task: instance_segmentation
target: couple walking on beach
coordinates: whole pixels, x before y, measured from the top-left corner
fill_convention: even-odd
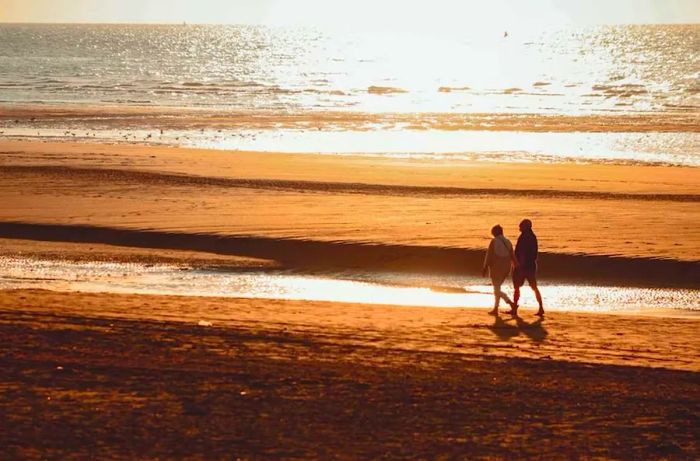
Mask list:
[[[488,248],[483,267],[483,276],[488,272],[492,282],[495,300],[493,309],[488,314],[497,315],[501,298],[510,305],[511,309],[507,314],[517,316],[518,303],[520,296],[520,289],[526,280],[535,293],[539,305],[539,309],[536,315],[543,317],[544,313],[542,298],[537,285],[536,275],[537,269],[538,241],[532,229],[532,223],[529,219],[525,219],[519,224],[520,234],[514,251],[512,244],[503,234],[503,228],[499,225],[495,225],[491,230],[493,237]],[[514,299],[512,300],[500,289],[507,276],[512,272],[514,291]]]

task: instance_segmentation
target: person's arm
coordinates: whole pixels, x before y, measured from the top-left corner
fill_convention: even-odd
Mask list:
[[[536,237],[533,234],[528,236],[525,254],[525,260],[529,263],[535,263],[537,256],[537,250],[538,246]]]
[[[483,265],[482,272],[482,276],[486,276],[489,267],[493,257],[494,245],[494,241],[493,239],[490,243],[486,253]]]
[[[523,245],[522,238],[522,234],[518,239],[515,248],[513,256],[514,267],[519,267],[522,263],[521,258],[522,260]]]

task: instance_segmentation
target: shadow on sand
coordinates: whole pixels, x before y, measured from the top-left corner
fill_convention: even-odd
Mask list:
[[[380,243],[338,242],[278,238],[249,235],[227,235],[211,233],[193,233],[158,230],[117,228],[85,225],[14,222],[0,222],[0,238],[15,238],[33,240],[96,243],[135,247],[201,251],[219,254],[244,256],[274,260],[288,268],[312,270],[360,269],[364,270],[464,274],[479,275],[483,260],[483,250]],[[700,262],[593,255],[540,253],[538,260],[541,265],[541,277],[552,280],[582,281],[586,283],[615,284],[655,287],[678,287],[699,288]]]
[[[527,322],[519,316],[507,316],[505,321],[500,315],[496,315],[494,319],[494,324],[487,327],[502,341],[508,341],[522,334],[526,336],[532,341],[536,343],[540,343],[546,340],[548,333],[543,324],[544,319],[539,318],[533,322]]]

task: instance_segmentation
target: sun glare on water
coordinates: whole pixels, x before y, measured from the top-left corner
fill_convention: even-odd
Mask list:
[[[282,271],[262,272],[237,272],[197,269],[185,269],[179,266],[89,262],[76,263],[15,258],[0,258],[0,289],[38,288],[68,291],[154,294],[173,295],[304,300],[351,303],[454,308],[471,307],[490,308],[493,302],[492,289],[483,278],[423,274],[365,273],[354,273],[318,275],[297,275]],[[545,283],[542,288],[549,309],[581,311],[629,311],[650,312],[674,308],[676,313],[689,315],[700,311],[700,297],[697,290],[614,287]],[[523,305],[534,305],[532,293],[526,288],[523,293]]]

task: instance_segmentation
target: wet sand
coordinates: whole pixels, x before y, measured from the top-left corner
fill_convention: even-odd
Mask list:
[[[117,246],[131,250],[121,254],[116,250],[105,253],[95,253],[95,257],[103,261],[110,257],[121,262],[140,262],[144,256],[134,252],[134,248],[166,250],[166,253],[203,253],[188,257],[186,264],[192,267],[238,267],[245,266],[261,268],[270,267],[303,272],[330,273],[347,270],[363,272],[386,272],[418,275],[479,276],[483,260],[483,250],[378,243],[328,242],[303,239],[250,236],[228,236],[214,233],[142,230],[113,227],[5,222],[0,224],[0,236],[10,238],[0,239],[0,244],[9,243],[14,250],[0,252],[11,257],[16,255],[42,260],[57,260],[80,261],[90,257],[93,246]],[[697,290],[700,277],[700,264],[695,261],[632,257],[546,253],[541,252],[538,258],[540,266],[539,275],[541,280],[601,285],[611,287],[687,288]],[[45,247],[52,241],[59,249]],[[69,242],[75,246],[63,248]],[[79,251],[75,244],[83,244]]]
[[[2,455],[9,458],[160,457],[317,458],[438,458],[442,457],[559,459],[580,457],[694,459],[700,452],[697,436],[700,358],[696,319],[666,319],[632,316],[555,313],[540,322],[526,310],[520,320],[490,317],[478,309],[434,309],[288,301],[62,293],[20,290],[0,292],[0,328],[3,340],[0,410]]]

